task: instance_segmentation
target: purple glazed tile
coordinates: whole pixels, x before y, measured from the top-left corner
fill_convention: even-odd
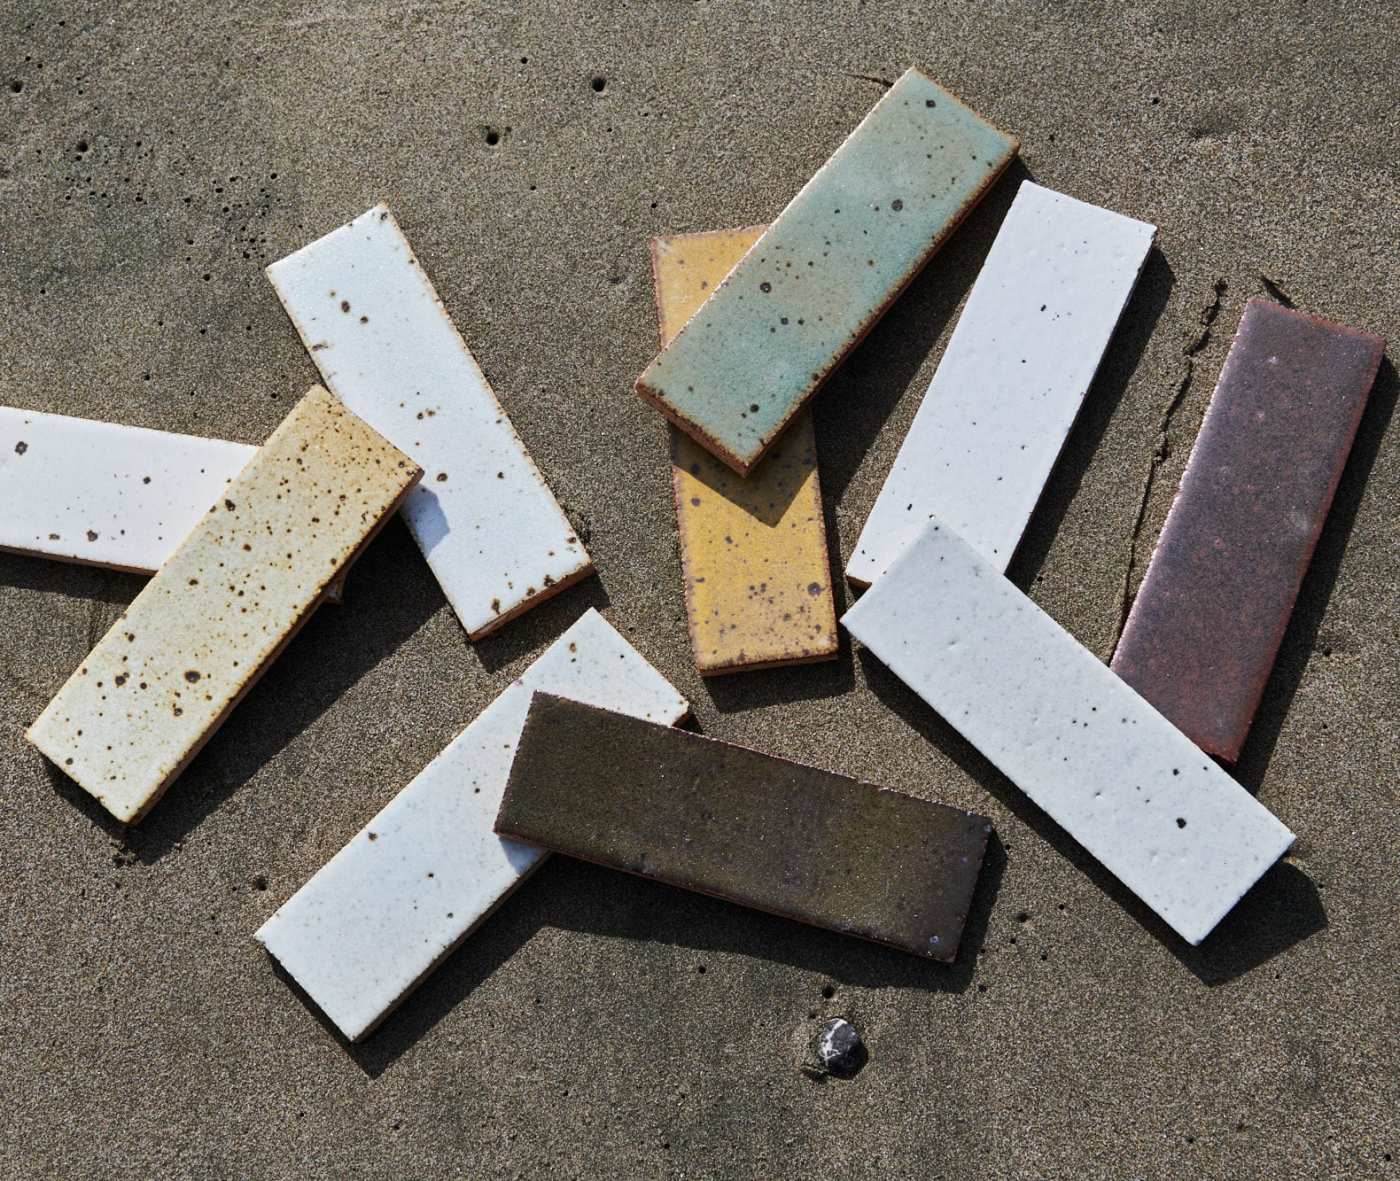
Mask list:
[[[1238,758],[1283,637],[1303,577],[1328,512],[1386,344],[1381,337],[1313,317],[1263,298],[1249,301],[1162,532],[1111,664],[1114,671],[1207,752],[1232,763]]]
[[[955,958],[990,831],[986,818],[731,744],[537,692],[530,708],[496,824],[497,833],[600,864],[946,962]]]

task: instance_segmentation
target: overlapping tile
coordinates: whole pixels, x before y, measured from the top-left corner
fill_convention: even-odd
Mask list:
[[[537,692],[524,727],[496,826],[498,832],[566,854],[947,962],[955,957],[991,827],[979,816],[688,732],[662,726]]]
[[[600,615],[590,609],[263,925],[256,937],[351,1041],[366,1035],[539,865],[543,851],[495,836],[493,825],[533,690],[544,689],[664,724],[681,721],[689,705]]]
[[[321,387],[314,387],[225,489],[220,498],[136,598],[28,730],[28,739],[120,820],[133,823],[145,813],[214,732],[325,595],[328,587],[395,509],[422,472]]]
[[[1344,467],[1386,344],[1381,337],[1316,318],[1262,298],[1249,301],[1165,524],[1112,661],[1112,669],[1205,751],[1232,762],[1239,756]]]
[[[1294,840],[1291,832],[1199,749],[1005,578],[999,569],[947,527],[931,523],[842,620],[845,627],[1190,944],[1198,944]]]
[[[747,478],[740,477],[680,430],[671,427],[672,472],[689,633],[697,667],[704,676],[836,658],[838,639],[811,413],[803,409],[787,434]],[[652,255],[662,345],[668,343],[762,232],[763,227],[654,237]]]
[[[995,181],[1017,152],[1017,141],[997,130],[917,70],[909,70],[896,82],[637,381],[637,392],[739,474],[746,474],[782,434],[804,404]]]
[[[1022,183],[979,275],[933,379],[858,540],[846,571],[853,584],[870,585],[935,514],[998,568],[1006,569],[1045,485],[1151,247],[1156,227],[1071,198],[1027,181]]]
[[[404,517],[469,637],[476,639],[593,571],[589,556],[522,443],[389,210],[383,204],[269,267],[266,273],[328,386],[357,414],[424,467],[426,477],[405,503]]]
[[[139,573],[151,573],[160,567],[257,451],[254,446],[0,406],[0,549]]]

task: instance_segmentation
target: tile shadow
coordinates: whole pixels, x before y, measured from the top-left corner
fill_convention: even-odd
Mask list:
[[[1384,356],[1329,512],[1301,587],[1285,634],[1233,775],[1255,793],[1263,782],[1289,710],[1315,646],[1369,480],[1395,408],[1400,383],[1394,364]]]
[[[945,720],[911,691],[869,651],[861,648],[858,655],[868,685],[881,701],[931,744],[950,757],[967,774],[1123,908],[1206,986],[1223,984],[1243,976],[1328,925],[1320,893],[1306,873],[1285,859],[1270,869],[1199,947],[1191,947],[987,760]]]

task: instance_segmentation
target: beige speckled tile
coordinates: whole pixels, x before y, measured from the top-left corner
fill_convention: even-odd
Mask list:
[[[29,728],[27,738],[117,818],[129,823],[139,820],[210,737],[325,595],[328,587],[394,511],[422,471],[321,387],[312,387]]]

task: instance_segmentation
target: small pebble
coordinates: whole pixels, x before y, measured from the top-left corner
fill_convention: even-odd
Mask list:
[[[825,1070],[842,1077],[850,1077],[859,1071],[868,1057],[860,1034],[850,1022],[842,1018],[833,1018],[823,1023],[815,1039],[815,1051],[817,1059]]]

